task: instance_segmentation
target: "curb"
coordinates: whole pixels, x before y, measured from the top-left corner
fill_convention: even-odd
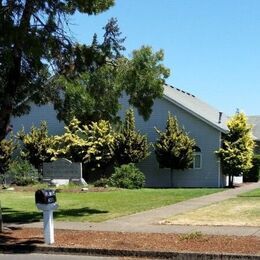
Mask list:
[[[64,247],[47,246],[35,245],[6,245],[0,244],[0,253],[31,253],[54,254],[63,254],[86,255],[99,256],[122,257],[132,257],[156,259],[174,259],[183,260],[187,259],[196,260],[204,260],[208,259],[215,260],[238,260],[255,260],[260,259],[260,255],[248,255],[244,254],[238,255],[239,254],[206,253],[184,252],[155,251],[131,250],[104,249],[96,248],[98,249],[86,248]]]

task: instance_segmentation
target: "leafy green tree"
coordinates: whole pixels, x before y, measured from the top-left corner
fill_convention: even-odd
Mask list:
[[[115,160],[118,165],[133,163],[137,163],[146,158],[149,154],[148,150],[149,148],[147,137],[139,132],[135,130],[135,125],[134,110],[129,108],[126,113],[123,125],[120,131],[116,137],[115,144],[114,152],[115,156]]]
[[[234,176],[238,176],[246,173],[251,169],[254,152],[254,144],[252,132],[252,126],[248,124],[246,115],[243,113],[236,113],[227,123],[229,130],[228,134],[225,135],[223,139],[223,144],[217,153],[221,159],[223,172],[224,174],[229,176],[229,186],[233,188],[233,182]]]
[[[0,2],[0,104],[0,141],[6,136],[11,115],[19,115],[29,112],[31,102],[39,104],[48,101],[53,96],[57,96],[57,92],[52,89],[52,85],[45,83],[52,73],[58,71],[61,73],[65,73],[72,57],[81,57],[81,49],[76,52],[74,43],[68,32],[69,17],[78,12],[91,15],[95,15],[106,10],[114,4],[114,0],[87,0],[83,1],[75,0],[66,0],[62,1],[50,0],[41,1],[33,0],[14,0],[10,1],[2,0]]]
[[[48,135],[48,131],[47,122],[43,121],[42,121],[39,127],[32,126],[30,131],[29,133],[25,133],[24,129],[20,130],[17,134],[17,138],[21,141],[22,145],[21,150],[21,157],[24,159],[29,161],[36,169],[40,170],[42,166],[43,162],[48,162],[50,161],[52,156],[48,151],[53,144],[53,139]]]
[[[169,75],[169,70],[162,65],[163,57],[163,50],[153,53],[151,47],[143,47],[139,50],[133,52],[132,58],[128,59],[122,55],[124,38],[121,37],[121,33],[117,24],[117,20],[112,18],[105,27],[105,32],[103,42],[99,43],[95,34],[93,38],[92,45],[88,46],[84,45],[77,45],[75,50],[83,55],[75,57],[67,68],[66,77],[59,77],[54,83],[63,89],[64,94],[55,100],[55,108],[58,112],[58,118],[64,121],[68,124],[74,115],[84,124],[94,121],[104,120],[115,121],[119,120],[117,114],[120,108],[119,99],[124,91],[128,94],[130,103],[137,108],[140,115],[142,115],[147,120],[152,110],[153,100],[163,95],[163,87],[165,80]]]
[[[64,91],[63,98],[55,100],[55,108],[58,112],[58,118],[68,124],[74,116],[84,125],[92,122],[96,122],[102,119],[112,121],[118,121],[117,113],[120,107],[118,100],[121,94],[120,89],[115,81],[116,77],[116,69],[110,65],[104,65],[92,72],[85,72],[73,79],[69,79],[65,77],[59,77],[59,83],[62,87]]]
[[[153,102],[155,98],[162,97],[163,93],[163,87],[165,83],[165,79],[169,76],[170,72],[162,63],[164,56],[163,50],[153,53],[152,47],[146,46],[142,46],[139,50],[135,50],[132,55],[132,59],[126,61],[124,66],[122,66],[123,72],[121,75],[122,87],[126,92],[129,96],[129,103],[138,109],[139,114],[146,120],[148,119],[152,111]]]
[[[173,179],[172,175],[173,169],[178,169],[183,170],[189,168],[193,160],[193,148],[195,145],[195,141],[189,137],[187,133],[179,127],[176,117],[175,119],[169,112],[165,132],[163,132],[157,129],[156,130],[159,136],[154,146],[155,150],[156,158],[161,168],[170,168],[171,172],[171,185],[173,185]]]

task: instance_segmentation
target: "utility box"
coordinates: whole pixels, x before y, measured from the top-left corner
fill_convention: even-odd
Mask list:
[[[43,190],[37,190],[35,193],[35,203],[38,204],[51,204],[56,202],[56,192],[53,190],[41,189]]]

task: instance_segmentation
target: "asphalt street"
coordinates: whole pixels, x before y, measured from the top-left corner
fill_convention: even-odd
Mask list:
[[[112,257],[106,257],[90,256],[86,256],[66,255],[60,255],[42,254],[0,254],[0,259],[3,260],[53,260],[84,260],[82,259],[91,260],[115,260],[120,258]]]

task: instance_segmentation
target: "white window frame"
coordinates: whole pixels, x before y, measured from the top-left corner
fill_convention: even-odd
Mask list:
[[[197,170],[202,169],[202,153],[200,152],[194,152],[193,154],[193,158],[192,169]],[[195,159],[198,155],[199,157],[199,167],[196,167],[196,164]]]

